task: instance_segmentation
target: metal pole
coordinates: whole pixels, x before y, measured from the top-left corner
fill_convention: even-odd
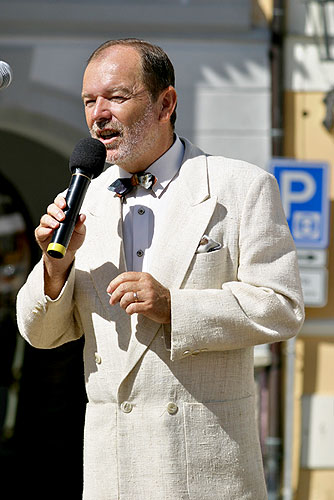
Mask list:
[[[277,500],[280,498],[281,480],[281,462],[282,450],[281,427],[281,343],[276,343],[271,345],[272,363],[269,370],[269,412],[268,435],[266,441],[266,461],[265,466],[268,495],[268,500]]]
[[[265,468],[268,493],[268,500],[277,500],[280,498],[281,482],[281,460],[282,456],[281,419],[281,343],[276,343],[271,345],[272,363],[270,367],[268,376],[269,404],[268,435],[266,441]],[[273,9],[273,15],[271,29],[271,46],[270,53],[271,75],[272,107],[271,105],[272,137],[272,156],[283,156],[283,142],[284,138],[283,125],[284,93],[283,74],[283,51],[284,29],[284,0],[274,0]]]
[[[283,467],[283,481],[282,500],[293,500],[292,472],[293,466],[293,438],[294,396],[295,374],[295,357],[296,339],[292,338],[286,343],[286,347],[285,394],[284,434],[284,444]]]
[[[272,137],[272,156],[283,156],[283,143],[284,137],[283,122],[284,100],[283,65],[283,50],[284,28],[284,0],[274,0],[273,16],[271,30],[271,45],[270,52],[271,74],[271,82],[272,98],[271,115],[272,129],[271,133]]]

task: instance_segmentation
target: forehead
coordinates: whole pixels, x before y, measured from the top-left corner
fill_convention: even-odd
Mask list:
[[[95,86],[116,85],[126,85],[132,87],[142,84],[142,71],[140,54],[133,47],[114,46],[106,49],[89,63],[84,74],[83,85],[84,92],[86,87],[91,85]]]

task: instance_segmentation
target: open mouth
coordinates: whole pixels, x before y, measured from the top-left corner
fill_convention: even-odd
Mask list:
[[[121,133],[119,131],[109,130],[111,129],[106,129],[98,132],[98,135],[100,139],[104,140],[104,141],[113,139],[119,137],[120,137]]]

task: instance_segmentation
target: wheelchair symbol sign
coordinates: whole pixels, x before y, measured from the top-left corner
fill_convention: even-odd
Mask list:
[[[271,162],[271,171],[275,176],[279,185],[282,203],[289,226],[296,245],[298,248],[327,248],[329,239],[329,205],[328,184],[329,169],[327,164],[321,163],[307,163],[294,160],[284,160],[278,159]]]

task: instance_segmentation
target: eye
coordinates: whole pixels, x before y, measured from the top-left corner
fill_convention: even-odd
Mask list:
[[[86,107],[90,107],[94,105],[95,104],[95,100],[89,99],[91,100],[85,100],[84,102],[84,106]]]
[[[128,100],[128,98],[124,96],[118,95],[117,95],[110,97],[110,99],[109,100],[113,102],[122,103]]]

